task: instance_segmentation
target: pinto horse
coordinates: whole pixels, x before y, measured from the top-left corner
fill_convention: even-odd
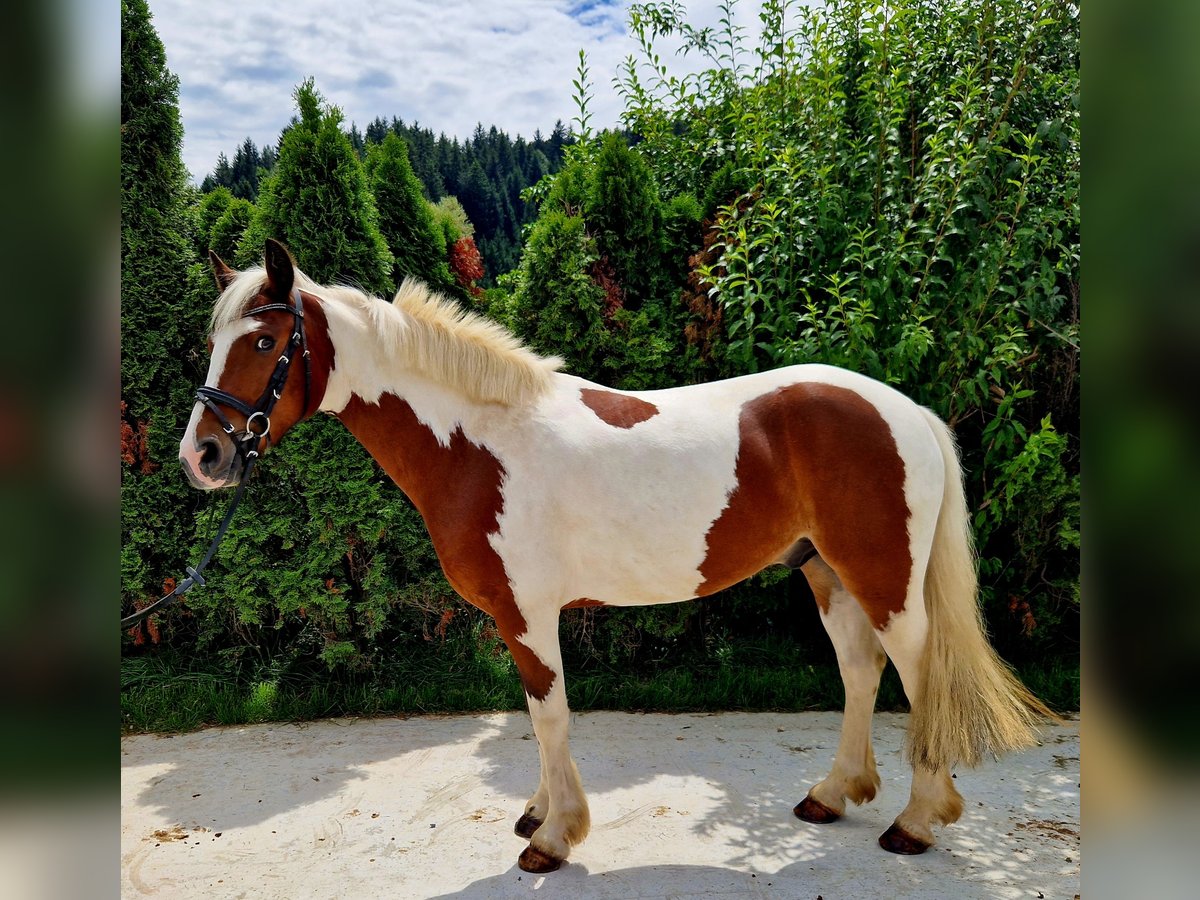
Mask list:
[[[804,571],[836,651],[846,696],[842,734],[831,771],[793,810],[805,822],[828,823],[844,814],[847,800],[869,802],[880,784],[869,736],[876,691],[887,657],[895,663],[911,706],[907,751],[914,766],[910,801],[879,842],[896,853],[921,853],[935,841],[931,826],[957,821],[963,807],[949,768],[1029,745],[1048,710],[1017,681],[983,636],[961,469],[951,432],[936,416],[882,383],[833,366],[803,365],[706,384],[647,392],[619,392],[559,371],[561,360],[537,356],[502,328],[409,281],[390,303],[348,287],[318,286],[298,270],[284,246],[268,240],[264,267],[235,272],[210,253],[220,292],[212,317],[210,370],[180,445],[180,459],[193,486],[210,490],[238,483],[247,463],[239,439],[278,441],[294,424],[321,411],[335,416],[354,434],[421,512],[448,581],[463,598],[492,616],[518,667],[539,746],[541,780],[515,826],[528,841],[518,865],[530,872],[554,871],[589,831],[589,808],[568,745],[568,711],[558,633],[559,611],[577,606],[657,604],[704,597],[779,563]],[[295,366],[269,400],[269,418],[250,406],[299,346],[306,347],[303,378]]]

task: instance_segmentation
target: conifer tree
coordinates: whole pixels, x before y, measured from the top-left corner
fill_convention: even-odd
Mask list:
[[[197,258],[203,258],[210,248],[216,249],[212,243],[213,228],[229,208],[235,198],[228,188],[223,185],[218,185],[201,197],[196,209],[196,219],[195,250]]]
[[[588,235],[584,220],[558,209],[544,211],[532,229],[523,256],[516,289],[510,303],[511,324],[519,334],[541,352],[558,354],[564,359],[570,372],[585,377],[598,378],[602,358],[608,346],[604,321],[604,293],[589,274],[596,260],[595,241]]]
[[[442,229],[435,224],[430,205],[424,198],[421,184],[410,166],[407,145],[395,133],[389,133],[380,144],[369,146],[366,163],[370,186],[378,210],[380,230],[393,253],[395,260],[391,273],[392,282],[398,286],[407,275],[422,280],[435,289],[444,290],[450,286],[446,240]]]
[[[146,0],[123,0],[121,64],[121,249],[122,583],[125,599],[141,603],[161,593],[163,579],[175,574],[194,533],[194,521],[180,511],[195,509],[195,501],[175,465],[179,435],[192,407],[191,393],[201,374],[193,350],[201,345],[207,306],[198,298],[200,272],[194,258],[186,204],[189,192],[181,151],[183,133],[178,110],[178,80],[167,68],[164,47],[156,34]]]
[[[634,309],[653,297],[660,268],[661,254],[662,208],[654,178],[643,160],[618,133],[609,133],[605,137],[591,170],[585,217],[596,234],[600,252],[608,261],[625,292],[628,306]]]
[[[468,171],[458,198],[466,211],[468,216],[482,235],[493,235],[501,223],[501,213],[497,193],[486,175],[477,156]],[[476,142],[485,140],[481,129],[477,131]]]
[[[259,476],[271,488],[246,494],[245,509],[231,525],[223,554],[214,564],[223,596],[219,602],[206,595],[192,604],[198,614],[215,621],[233,607],[244,626],[266,625],[255,632],[254,641],[268,648],[280,640],[291,654],[301,647],[333,666],[341,663],[360,664],[371,639],[385,627],[406,589],[427,596],[450,595],[420,517],[348,431],[331,417],[317,416],[295,427],[258,465]],[[296,90],[300,119],[283,134],[274,170],[262,183],[257,214],[238,251],[239,265],[261,264],[264,237],[273,236],[284,242],[304,272],[321,283],[349,283],[386,298],[391,294],[393,258],[378,227],[378,214],[365,171],[341,125],[341,112],[324,104],[311,79]],[[298,629],[307,635],[292,646],[272,623],[285,623],[293,636]]]
[[[322,283],[341,281],[361,286],[364,290],[384,296],[391,294],[392,256],[378,227],[375,203],[368,186],[366,174],[346,134],[341,130],[342,114],[336,107],[326,105],[311,78],[296,88],[295,97],[301,118],[283,134],[274,169],[260,186],[257,214],[238,250],[237,261],[241,266],[260,262],[266,237],[283,241],[306,274]]]
[[[237,249],[254,218],[255,209],[253,204],[240,198],[233,198],[225,210],[209,231],[205,251],[209,249],[215,252],[223,259],[233,260],[236,256]]]

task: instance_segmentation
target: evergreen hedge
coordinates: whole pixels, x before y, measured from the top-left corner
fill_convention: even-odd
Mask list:
[[[890,382],[953,422],[969,476],[989,628],[1009,659],[1069,669],[1077,662],[1079,583],[1079,235],[1078,8],[1029,0],[834,0],[819,8],[768,0],[761,47],[744,47],[728,11],[718,30],[695,30],[676,3],[635,4],[629,21],[643,53],[620,72],[629,141],[589,132],[565,148],[565,167],[524,195],[541,206],[515,269],[476,302],[540,350],[564,356],[574,373],[622,388],[652,388],[729,376],[794,362],[833,362]],[[215,291],[198,262],[205,243],[234,248],[238,265],[258,264],[266,235],[283,239],[306,272],[320,281],[349,281],[386,297],[401,274],[445,279],[443,253],[470,235],[468,216],[509,221],[511,211],[473,168],[457,187],[462,207],[447,199],[430,215],[406,158],[379,128],[368,130],[365,167],[337,112],[306,82],[295,92],[300,116],[282,137],[254,204],[235,195],[197,198],[184,182],[175,86],[142,1],[125,0],[122,56],[123,600],[142,604],[202,546],[216,514],[211,500],[186,488],[174,464],[175,448],[205,366],[202,331]],[[467,671],[511,675],[510,662],[488,620],[452,595],[415,510],[338,423],[320,416],[296,428],[266,459],[204,588],[189,595],[185,608],[126,640],[158,645],[142,653],[199,656],[233,678],[388,679],[434,653]],[[571,671],[653,673],[668,664],[715,672],[756,665],[789,666],[779,648],[797,646],[810,660],[833,662],[802,577],[770,572],[703,602],[641,609],[572,611],[563,618]],[[709,69],[688,78],[673,77],[655,46],[668,35],[709,59]]]

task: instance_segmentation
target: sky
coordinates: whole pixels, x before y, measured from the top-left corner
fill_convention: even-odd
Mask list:
[[[310,75],[323,96],[362,130],[376,117],[397,117],[452,137],[469,138],[478,123],[531,139],[536,129],[548,136],[557,119],[569,125],[576,112],[572,96],[579,49],[586,51],[593,87],[592,128],[617,126],[623,104],[612,82],[623,60],[638,49],[625,24],[631,0],[297,0],[265,3],[248,0],[149,0],[155,27],[166,49],[168,66],[178,77],[180,110],[185,132],[183,160],[197,183],[215,168],[219,152],[230,157],[247,136],[259,147],[272,146],[295,111],[292,91]],[[745,27],[749,48],[757,38],[760,0],[739,0],[734,21]],[[695,26],[715,25],[720,17],[719,0],[689,0],[688,19]],[[674,57],[675,45],[663,42],[660,54],[677,75],[698,68],[697,56]]]

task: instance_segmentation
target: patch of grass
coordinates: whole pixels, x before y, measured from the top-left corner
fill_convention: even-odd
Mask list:
[[[1077,712],[1080,708],[1080,666],[1078,661],[1052,660],[1042,665],[1028,664],[1017,668],[1019,677],[1030,690],[1053,710],[1064,713]]]
[[[386,677],[367,679],[322,672],[234,678],[217,670],[166,658],[145,657],[122,661],[122,729],[127,732],[176,733],[211,725],[234,725],[270,721],[300,721],[326,717],[523,710],[526,702],[519,680],[505,668],[481,661],[432,656],[393,666]],[[840,709],[844,700],[840,676],[834,664],[781,666],[774,658],[770,664],[742,664],[735,666],[666,666],[647,673],[631,674],[614,671],[567,671],[568,699],[573,710],[706,711],[732,710],[791,711]],[[1028,686],[1054,708],[1063,711],[1078,709],[1079,667],[1056,661],[1046,667],[1026,666],[1019,672]],[[896,672],[889,666],[884,675],[876,705],[878,710],[903,710],[908,708]]]

